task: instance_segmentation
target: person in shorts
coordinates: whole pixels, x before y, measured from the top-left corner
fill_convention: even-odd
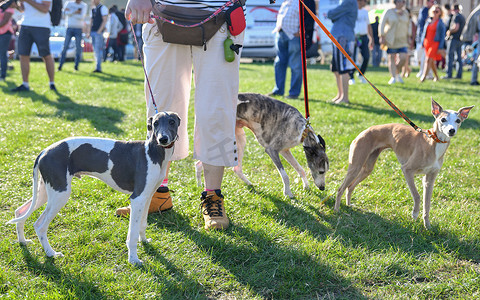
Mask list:
[[[55,71],[54,60],[50,52],[50,47],[49,42],[51,21],[49,12],[51,8],[51,1],[39,0],[25,0],[20,2],[19,10],[24,12],[23,20],[18,39],[18,52],[20,59],[20,63],[23,83],[19,86],[11,90],[17,92],[30,91],[29,81],[30,61],[30,55],[33,43],[35,43],[37,47],[39,55],[45,63],[46,68],[49,79],[49,86],[50,90],[57,91],[55,86],[54,79]]]
[[[356,0],[341,0],[339,6],[327,12],[327,17],[332,20],[333,25],[332,26],[331,33],[340,45],[347,53],[351,57],[353,54],[355,38],[354,30],[358,12],[358,5]],[[333,48],[331,67],[331,71],[334,73],[337,85],[337,95],[331,101],[337,104],[340,103],[349,103],[348,90],[349,75],[354,69],[353,65],[337,47],[334,43]]]
[[[379,26],[380,43],[383,47],[387,47],[388,62],[388,66],[391,77],[387,84],[403,83],[403,80],[400,75],[400,72],[407,60],[407,56],[409,43],[409,39],[411,34],[411,25],[409,15],[405,8],[405,0],[394,0],[395,8],[388,9],[383,15]]]

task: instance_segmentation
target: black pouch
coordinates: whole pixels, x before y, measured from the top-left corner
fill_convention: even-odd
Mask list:
[[[211,39],[225,22],[225,12],[221,12],[210,20],[197,26],[191,27],[183,27],[177,25],[192,25],[200,23],[212,15],[214,12],[192,8],[188,8],[169,5],[163,5],[155,3],[152,10],[156,15],[170,21],[158,19],[156,21],[159,30],[162,35],[163,42],[187,45],[202,46],[206,47],[206,42]]]
[[[229,32],[230,31],[231,35],[236,36],[243,32],[246,27],[246,23],[242,5],[241,4],[237,2],[226,11],[226,20],[228,27]]]

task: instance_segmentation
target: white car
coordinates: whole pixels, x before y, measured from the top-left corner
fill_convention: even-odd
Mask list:
[[[275,43],[275,34],[272,32],[276,25],[276,18],[282,2],[282,0],[278,0],[273,4],[269,4],[269,0],[248,0],[246,3],[246,20],[247,20],[242,52],[241,56],[251,58],[273,58],[276,56]]]
[[[248,0],[246,3],[246,20],[247,20],[243,46],[241,56],[248,58],[263,58],[272,59],[276,57],[275,42],[275,34],[271,32],[275,29],[277,16],[279,10],[283,0],[278,0],[273,4],[269,4],[269,0]],[[317,39],[307,52],[307,57],[314,57],[318,56],[317,50],[319,41]],[[327,39],[326,37],[321,40],[323,51],[331,52],[331,42]],[[331,22],[327,26],[331,29]],[[323,43],[327,43],[324,48]],[[334,2],[337,0],[330,0]]]

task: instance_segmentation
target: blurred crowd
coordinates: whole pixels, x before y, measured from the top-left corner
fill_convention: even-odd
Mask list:
[[[419,71],[416,75],[421,82],[430,79],[436,81],[443,79],[462,79],[464,69],[472,70],[470,85],[479,85],[477,80],[478,66],[480,62],[477,48],[480,28],[480,4],[466,18],[463,14],[462,7],[459,3],[439,5],[435,0],[427,0],[426,5],[421,8],[417,17],[413,16],[409,10],[405,8],[405,0],[393,0],[394,7],[386,10],[380,15],[374,16],[374,22],[365,25],[365,15],[369,13],[364,8],[365,0],[358,0],[358,15],[355,29],[356,41],[355,39],[356,50],[354,56],[363,73],[367,70],[365,62],[371,57],[371,64],[376,67],[383,63],[387,65],[391,76],[388,84],[403,83],[403,79],[409,76],[411,72],[411,65],[419,66]],[[362,75],[358,74],[357,82],[366,83]],[[349,84],[355,84],[355,79],[351,71]],[[446,75],[441,78],[438,73],[438,69],[445,71]],[[367,48],[370,52],[366,53]]]
[[[108,8],[98,0],[92,0],[90,7],[81,0],[70,0],[63,3],[62,8],[62,22],[56,27],[52,27],[49,12],[52,8],[53,1],[31,0],[10,0],[1,2],[0,13],[0,80],[3,81],[7,75],[7,70],[14,67],[8,62],[16,57],[20,59],[22,69],[27,69],[31,57],[32,49],[46,62],[50,81],[50,88],[54,91],[54,75],[49,72],[51,65],[48,61],[52,57],[51,48],[47,51],[44,44],[44,38],[49,39],[52,35],[64,37],[63,48],[60,54],[56,52],[53,58],[58,58],[58,71],[62,70],[67,58],[74,58],[74,69],[78,71],[83,52],[95,52],[96,67],[92,72],[101,72],[101,63],[107,61],[124,61],[127,54],[139,60],[142,51],[138,51],[135,41],[135,37],[141,49],[143,44],[141,24],[134,25],[132,32],[130,23],[125,18],[124,9],[120,9],[115,5]],[[22,72],[23,84],[14,91],[29,90],[28,71]],[[75,57],[67,56],[67,50],[71,50],[73,43],[75,47]]]

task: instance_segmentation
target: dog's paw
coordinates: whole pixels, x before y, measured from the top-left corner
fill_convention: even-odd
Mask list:
[[[141,259],[135,258],[129,258],[129,263],[131,263],[131,264],[139,267],[143,266],[143,261],[139,260]]]
[[[432,229],[431,228],[431,225],[429,220],[428,219],[424,219],[424,227],[428,230]]]
[[[417,219],[419,215],[419,211],[415,212],[416,211],[412,211],[412,217],[414,220],[418,220]]]
[[[45,254],[47,255],[45,256],[50,257],[56,258],[59,257],[64,257],[64,255],[60,252],[52,251]]]
[[[25,246],[33,242],[32,241],[31,239],[22,239],[24,240],[19,240],[19,242],[20,244]]]

